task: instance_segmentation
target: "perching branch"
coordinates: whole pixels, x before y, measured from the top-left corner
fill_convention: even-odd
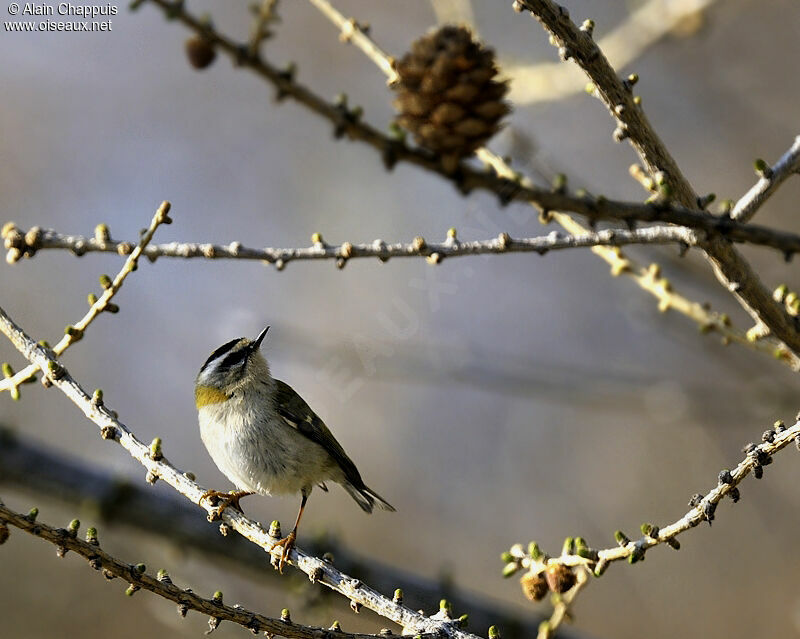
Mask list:
[[[46,499],[55,499],[61,504],[98,513],[101,524],[126,527],[158,537],[163,543],[190,550],[248,571],[259,578],[284,579],[292,576],[264,570],[263,550],[239,535],[221,535],[214,526],[209,526],[190,502],[171,492],[153,492],[148,486],[131,482],[36,443],[0,425],[0,484]],[[535,635],[538,620],[518,613],[434,579],[428,579],[380,562],[375,558],[365,559],[351,552],[335,538],[312,538],[306,541],[310,555],[333,555],[337,569],[347,573],[355,573],[378,590],[392,592],[401,587],[407,606],[417,607],[448,598],[456,610],[469,610],[470,624],[477,628],[485,628],[494,624],[503,629],[503,639],[519,639]]]
[[[119,310],[111,301],[121,287],[126,277],[137,268],[139,259],[161,224],[170,224],[171,220],[168,216],[171,204],[165,200],[158,209],[137,245],[128,251],[129,255],[122,268],[113,280],[104,275],[99,279],[104,291],[99,298],[94,294],[89,294],[90,309],[76,324],[67,326],[64,335],[52,349],[53,353],[58,356],[83,337],[85,330],[99,314],[105,311],[115,313]],[[8,246],[7,261],[12,262],[27,254],[32,255],[46,233],[36,227],[24,234],[12,224],[6,224],[3,228],[2,235]],[[13,375],[0,380],[0,392],[8,390],[14,399],[20,398],[19,385],[32,380],[39,368],[34,365],[30,365]],[[109,240],[107,225],[101,224],[96,228],[96,240],[100,242]]]
[[[790,175],[800,172],[800,135],[798,135],[789,150],[778,160],[774,166],[770,167],[762,160],[756,160],[755,167],[761,179],[743,196],[737,202],[729,214],[732,219],[743,222],[748,222],[765,202]]]
[[[34,508],[27,516],[12,510],[0,502],[0,544],[8,537],[8,524],[57,546],[60,558],[71,551],[85,558],[94,570],[101,571],[105,579],[121,578],[130,585],[124,593],[130,597],[139,590],[147,590],[178,605],[179,614],[185,617],[189,609],[208,615],[209,633],[216,629],[222,620],[232,622],[251,630],[255,634],[262,633],[296,639],[376,639],[383,635],[375,635],[343,632],[338,624],[328,629],[293,623],[288,609],[284,609],[280,619],[267,617],[244,608],[238,604],[232,606],[223,603],[223,593],[217,590],[211,598],[202,597],[189,588],[184,589],[176,586],[165,570],[159,570],[156,577],[147,573],[145,564],[127,564],[102,549],[99,544],[96,528],[87,529],[85,542],[77,537],[80,522],[76,519],[66,528],[56,528],[37,520],[38,510]],[[435,635],[426,633],[424,639],[434,639]]]
[[[276,521],[271,531],[265,530],[259,523],[232,509],[226,509],[222,512],[202,499],[205,489],[180,471],[163,456],[160,438],[155,439],[150,446],[143,444],[103,403],[102,392],[98,390],[90,397],[51,352],[36,344],[0,307],[0,329],[26,358],[46,372],[48,380],[62,391],[86,416],[98,426],[104,439],[116,441],[146,468],[148,481],[162,480],[174,488],[192,502],[204,508],[212,519],[220,518],[232,528],[279,560],[282,550],[275,543],[280,535]],[[461,620],[451,618],[446,609],[431,617],[410,609],[398,602],[388,598],[358,580],[342,573],[323,560],[310,556],[299,549],[293,549],[288,562],[306,573],[315,583],[320,583],[345,596],[355,608],[363,606],[400,625],[407,634],[435,633],[454,639],[475,639],[475,636],[460,630]]]
[[[697,195],[646,118],[641,107],[641,101],[632,95],[632,86],[639,77],[632,75],[623,83],[592,38],[594,23],[590,20],[585,21],[580,29],[571,21],[567,10],[550,0],[515,0],[514,7],[517,11],[529,10],[551,35],[563,60],[573,58],[594,84],[594,92],[605,104],[618,126],[614,137],[618,140],[628,138],[651,176],[663,182],[669,196],[684,206],[693,207],[698,203]],[[792,317],[776,302],[746,260],[724,239],[718,235],[702,237],[695,232],[696,244],[703,249],[719,281],[739,302],[757,324],[766,327],[797,356],[800,352],[800,334]]]

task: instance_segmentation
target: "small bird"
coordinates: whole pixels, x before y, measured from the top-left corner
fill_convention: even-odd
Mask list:
[[[239,500],[247,495],[301,494],[303,499],[291,534],[275,543],[283,548],[279,568],[281,572],[296,539],[297,529],[310,493],[315,485],[327,492],[326,480],[339,483],[366,513],[371,513],[376,503],[384,510],[395,511],[394,507],[365,485],[355,465],[324,423],[289,385],[272,377],[267,361],[260,352],[260,347],[270,327],[268,326],[253,340],[239,338],[229,341],[212,352],[200,370],[195,383],[195,397],[202,440],[216,465],[239,490],[227,492],[209,490],[201,499],[215,499],[220,513],[229,505],[241,511]]]

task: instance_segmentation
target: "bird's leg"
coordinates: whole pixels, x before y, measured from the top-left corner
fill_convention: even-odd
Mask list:
[[[280,573],[283,574],[283,567],[291,550],[295,545],[297,529],[305,507],[309,494],[303,491],[301,505],[293,528],[288,536],[276,542],[272,547],[281,546],[282,548],[282,553],[279,561],[278,568]]]
[[[221,513],[230,506],[243,513],[243,511],[239,503],[241,498],[255,493],[248,491],[232,491],[228,492],[212,490],[208,490],[200,497],[200,502],[206,499],[212,499],[216,501],[214,505],[217,510],[207,516],[210,522],[220,519]]]

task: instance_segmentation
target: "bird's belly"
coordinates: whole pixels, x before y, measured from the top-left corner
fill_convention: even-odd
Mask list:
[[[263,494],[289,494],[296,493],[317,483],[332,478],[330,458],[322,448],[288,426],[273,420],[269,420],[278,427],[267,428],[264,420],[247,419],[251,416],[224,411],[224,405],[217,405],[218,409],[213,411],[201,410],[200,415],[200,425],[201,437],[217,467],[240,489]]]

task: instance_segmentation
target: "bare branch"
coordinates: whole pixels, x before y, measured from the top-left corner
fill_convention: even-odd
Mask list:
[[[582,31],[570,19],[568,11],[550,0],[516,0],[515,9],[530,11],[552,36],[559,49],[559,54],[562,60],[573,58],[594,83],[595,91],[605,104],[621,132],[617,137],[621,140],[627,138],[640,157],[651,176],[662,173],[666,176],[667,183],[673,188],[675,198],[686,207],[696,206],[696,195],[669,152],[650,124],[632,92],[633,78],[629,78],[627,85],[622,82],[591,35],[593,23],[587,21]]]
[[[661,544],[667,544],[676,550],[680,549],[679,535],[705,521],[710,525],[715,518],[716,508],[726,495],[735,503],[740,497],[738,486],[746,476],[753,473],[757,479],[763,477],[763,467],[772,463],[772,456],[794,442],[800,450],[800,414],[793,425],[788,430],[782,422],[776,422],[773,429],[763,432],[761,445],[749,443],[744,449],[746,456],[733,471],[725,469],[719,472],[717,485],[705,496],[698,494],[693,496],[689,503],[691,509],[677,521],[663,528],[647,523],[641,525],[642,537],[633,542],[621,531],[616,531],[615,536],[618,546],[602,550],[591,549],[582,538],[566,538],[561,555],[552,558],[542,552],[534,541],[525,550],[521,544],[514,545],[504,556],[506,564],[503,574],[509,577],[521,569],[527,570],[520,581],[526,594],[532,600],[540,600],[551,590],[556,598],[555,609],[550,621],[541,623],[539,639],[547,639],[563,620],[584,584],[588,570],[598,577],[604,574],[610,563],[625,560],[632,564],[644,559],[647,550]]]
[[[129,274],[137,268],[139,258],[152,239],[157,228],[162,224],[168,224],[172,222],[168,215],[171,204],[165,200],[157,210],[147,229],[143,234],[138,244],[132,249],[122,268],[113,280],[104,275],[100,279],[104,291],[98,299],[93,293],[90,297],[90,308],[83,318],[73,325],[67,326],[64,335],[52,349],[55,355],[60,355],[73,344],[81,339],[86,329],[99,314],[105,311],[116,312],[117,308],[111,302]],[[10,247],[8,255],[32,255],[39,248],[45,232],[35,227],[23,235],[15,226],[8,224],[3,227],[3,238],[8,240],[13,237],[25,241],[25,248]],[[19,385],[30,381],[39,369],[36,365],[30,365],[14,375],[0,381],[0,392],[8,390],[15,399],[19,399]],[[98,225],[95,240],[103,244],[108,238],[108,228],[104,225]]]
[[[551,35],[563,61],[572,57],[594,83],[594,92],[602,100],[617,123],[616,140],[629,139],[649,173],[668,190],[667,195],[687,207],[697,206],[697,196],[645,116],[639,99],[633,97],[632,86],[639,77],[632,75],[622,82],[592,38],[593,21],[586,21],[580,30],[570,19],[568,11],[551,0],[515,0],[514,9],[530,11]],[[696,234],[696,244],[704,250],[718,280],[739,302],[755,322],[763,324],[797,356],[800,352],[800,334],[792,317],[776,302],[746,260],[725,240],[717,236],[703,237]]]
[[[658,264],[654,263],[644,267],[623,253],[619,248],[597,246],[590,249],[610,265],[612,275],[623,275],[632,279],[642,289],[657,299],[659,311],[674,310],[693,320],[702,332],[716,331],[723,336],[723,344],[734,342],[754,349],[769,355],[790,366],[795,371],[800,370],[800,358],[796,357],[785,345],[776,340],[763,335],[757,340],[752,339],[744,332],[733,327],[727,315],[714,313],[705,305],[689,299],[674,290],[670,282],[661,276],[661,270]],[[502,176],[513,176],[513,171],[504,160],[484,147],[476,152],[480,159]],[[560,212],[551,212],[546,214],[572,234],[579,234],[588,231],[568,214]],[[526,178],[521,178],[521,184],[524,188],[530,183]],[[603,205],[604,200],[600,200],[598,204]]]
[[[679,227],[657,226],[633,230],[611,229],[594,232],[587,230],[563,213],[552,213],[553,220],[575,233],[569,236],[554,231],[546,236],[530,238],[514,238],[503,232],[495,239],[476,241],[459,241],[453,228],[444,242],[429,243],[419,236],[413,242],[387,244],[381,240],[366,244],[343,243],[338,245],[328,245],[320,234],[314,234],[312,246],[304,248],[278,249],[274,248],[256,249],[246,247],[237,242],[226,245],[187,243],[174,243],[146,246],[144,255],[154,262],[158,257],[256,260],[274,264],[280,271],[292,260],[335,260],[340,269],[352,258],[376,258],[384,262],[393,257],[424,257],[430,264],[437,264],[447,257],[489,254],[501,255],[506,253],[535,252],[542,255],[551,250],[588,247],[609,263],[613,274],[631,277],[644,290],[656,297],[661,311],[674,310],[694,320],[703,332],[716,331],[725,341],[738,343],[778,358],[796,368],[798,364],[779,343],[763,334],[756,340],[732,326],[728,317],[713,312],[706,306],[688,299],[676,292],[669,281],[662,276],[657,265],[641,266],[623,254],[617,247],[632,244],[678,243],[687,246],[693,239],[687,230]],[[61,234],[52,230],[37,230],[37,250],[66,249],[80,256],[88,252],[127,252],[132,244],[105,237],[101,239]],[[761,228],[741,225],[743,232],[754,234]],[[26,236],[21,230],[13,227],[17,236]],[[24,249],[29,256],[32,249]]]
[[[97,391],[90,397],[51,352],[38,345],[0,309],[0,329],[26,358],[47,372],[48,380],[56,386],[92,421],[101,429],[101,435],[106,439],[116,441],[147,469],[147,480],[161,479],[194,503],[205,509],[212,519],[220,518],[233,529],[279,560],[282,551],[276,541],[259,523],[232,509],[225,509],[222,513],[202,499],[205,489],[180,471],[163,456],[159,443],[157,455],[153,453],[153,448],[144,444],[102,403],[102,392]],[[288,561],[314,580],[340,593],[350,600],[355,607],[363,606],[398,624],[408,633],[435,633],[454,639],[475,639],[472,635],[460,630],[460,621],[441,614],[428,617],[384,596],[360,581],[342,573],[329,564],[298,549],[293,549]]]
[[[398,78],[394,67],[395,59],[383,51],[368,35],[368,29],[359,23],[353,18],[347,18],[337,10],[326,0],[308,0],[340,29],[340,38],[342,42],[351,43],[362,51],[387,77],[387,83],[391,84]]]
[[[602,574],[610,563],[625,560],[632,564],[640,561],[648,550],[659,545],[666,544],[676,549],[680,547],[676,537],[706,521],[710,524],[715,518],[716,508],[727,495],[735,504],[740,498],[738,486],[751,472],[757,479],[763,476],[763,467],[772,463],[774,455],[794,442],[800,450],[800,419],[788,428],[781,422],[776,422],[774,428],[764,432],[761,444],[750,443],[743,449],[746,457],[732,470],[724,469],[719,472],[717,485],[705,495],[694,495],[690,502],[691,509],[677,521],[662,528],[648,523],[642,525],[643,536],[633,542],[619,530],[615,535],[619,546],[600,550],[584,547],[577,553],[574,543],[565,543],[565,549],[560,556],[550,558],[537,552],[525,551],[520,544],[511,548],[509,563],[536,573],[543,571],[549,566],[557,564],[570,567],[581,566],[591,569],[598,575]]]
[[[507,233],[501,233],[498,237],[485,240],[459,240],[454,229],[449,230],[447,238],[442,242],[427,242],[422,236],[409,243],[387,243],[379,239],[369,243],[356,244],[349,242],[333,245],[326,243],[320,234],[313,234],[311,246],[299,248],[247,248],[237,241],[227,245],[218,245],[207,243],[172,243],[148,246],[144,252],[152,262],[160,257],[175,258],[235,259],[263,261],[275,265],[280,269],[291,261],[336,260],[341,269],[349,259],[376,258],[385,262],[391,258],[424,257],[431,263],[438,263],[445,258],[476,255],[535,252],[541,254],[556,250],[597,246],[621,246],[631,244],[657,244],[684,243],[689,235],[686,229],[668,226],[654,226],[634,230],[612,229],[570,235],[554,231],[543,237],[513,238]],[[128,243],[111,240],[100,241],[82,236],[64,235],[52,230],[41,230],[38,249],[65,249],[81,255],[88,252],[116,252]],[[796,242],[800,249],[800,235]]]
[[[620,221],[635,226],[636,222],[673,224],[686,229],[659,226],[607,235],[607,231],[593,232],[587,229],[572,232],[573,236],[555,235],[515,239],[517,251],[535,251],[595,245],[649,244],[680,242],[694,247],[703,241],[687,229],[692,229],[733,242],[751,244],[777,250],[786,257],[800,251],[800,235],[763,226],[745,223],[663,202],[639,203],[589,197],[542,189],[528,183],[524,177],[514,187],[531,196],[529,201],[547,214],[552,211],[570,211],[588,217],[591,221],[608,220]],[[226,246],[204,243],[172,243],[148,247],[141,252],[151,260],[159,257],[252,259],[278,264],[296,260],[371,257],[427,257],[439,251],[443,257],[506,252],[496,239],[465,241],[451,239],[420,251],[415,242],[386,244],[383,240],[357,244],[345,242],[337,246],[314,240],[314,245],[306,248],[247,248],[237,241]],[[3,227],[10,261],[15,262],[22,256],[31,257],[40,249],[67,249],[80,256],[88,252],[130,253],[132,243],[103,238],[68,235],[36,227],[28,232],[37,234],[35,244],[26,244],[27,232],[10,222]],[[503,159],[482,148],[478,156],[499,172],[510,171]]]
[[[772,167],[767,166],[762,160],[756,160],[756,169],[760,176],[759,181],[743,196],[737,202],[731,211],[730,217],[735,220],[743,222],[748,222],[766,201],[789,176],[800,171],[800,134],[789,149]]]
[[[262,632],[294,639],[330,639],[334,630],[302,625],[292,622],[288,611],[279,619],[267,617],[237,605],[231,606],[223,603],[222,592],[217,591],[212,598],[205,598],[198,595],[189,588],[183,589],[176,586],[165,570],[160,570],[156,578],[147,573],[145,564],[127,564],[102,549],[99,545],[96,528],[87,529],[86,541],[77,538],[79,520],[73,520],[67,529],[53,527],[37,520],[34,514],[23,515],[7,507],[0,500],[0,522],[13,526],[56,546],[60,557],[71,551],[85,558],[93,569],[101,572],[106,579],[120,578],[130,584],[125,594],[132,595],[140,589],[149,591],[163,598],[177,603],[180,615],[184,617],[189,609],[209,616],[209,632],[215,630],[221,621],[228,621],[243,626],[256,634]],[[377,639],[380,635],[346,633],[337,627],[334,635],[343,639]],[[426,633],[425,639],[434,639],[435,635]]]
[[[250,40],[248,44],[250,55],[255,56],[259,55],[259,50],[263,41],[271,37],[272,33],[269,28],[273,23],[280,21],[277,15],[277,6],[278,0],[262,0],[259,6],[255,10],[256,14],[252,26]]]

